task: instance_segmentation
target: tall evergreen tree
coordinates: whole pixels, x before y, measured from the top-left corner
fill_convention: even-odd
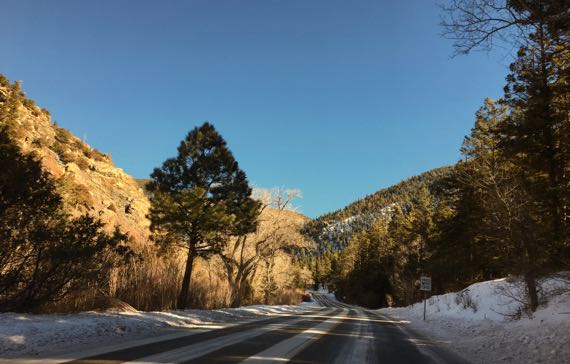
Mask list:
[[[177,306],[182,309],[187,307],[188,297],[194,259],[198,257],[206,257],[223,249],[230,235],[242,235],[255,231],[260,207],[259,203],[251,198],[251,190],[245,174],[239,167],[224,140],[210,123],[205,123],[189,132],[178,148],[178,156],[166,160],[161,167],[154,170],[147,188],[152,193],[150,217],[152,230],[156,241],[166,246],[176,245],[187,250],[187,261]]]
[[[517,59],[511,66],[511,73],[507,79],[508,83],[505,89],[506,99],[513,111],[511,122],[503,132],[508,135],[503,146],[513,162],[525,166],[526,172],[523,176],[529,192],[537,199],[537,212],[543,216],[541,225],[548,240],[559,243],[564,239],[564,207],[567,201],[568,169],[568,151],[564,147],[565,132],[570,121],[568,108],[561,107],[556,100],[561,101],[569,98],[570,94],[563,86],[562,75],[569,73],[570,51],[568,42],[570,38],[562,39],[558,36],[549,33],[549,27],[541,23],[534,33],[530,34],[528,43],[520,48]]]
[[[498,170],[508,171],[501,183],[492,183],[496,188],[496,201],[503,202],[499,207],[508,208],[507,220],[503,219],[503,233],[509,235],[508,242],[518,242],[519,261],[513,263],[513,273],[523,274],[527,284],[530,308],[533,312],[538,306],[536,277],[565,267],[566,261],[560,258],[568,249],[568,239],[567,212],[569,176],[567,133],[570,116],[568,109],[569,90],[567,81],[570,65],[570,2],[561,0],[541,1],[519,0],[454,0],[448,8],[448,19],[443,23],[446,34],[455,40],[456,49],[464,54],[479,46],[491,47],[496,36],[513,39],[518,51],[505,87],[505,99],[510,109],[507,123],[501,123],[493,136],[499,139],[498,147],[502,165]],[[495,212],[489,210],[490,218]]]
[[[544,192],[548,187],[548,175],[546,171],[540,173],[530,165],[529,158],[533,152],[543,150],[544,145],[534,138],[535,148],[530,148],[520,141],[516,134],[521,119],[520,108],[512,112],[503,100],[497,103],[487,100],[485,106],[478,112],[476,124],[472,131],[471,136],[466,138],[462,151],[466,157],[466,162],[458,167],[459,182],[466,191],[470,191],[471,200],[478,209],[471,211],[470,221],[475,230],[472,244],[478,246],[478,253],[485,258],[489,269],[495,264],[501,274],[516,274],[525,277],[530,308],[533,312],[538,307],[538,291],[536,285],[536,278],[554,271],[553,259],[559,243],[554,237],[555,228],[550,214],[551,200]]]

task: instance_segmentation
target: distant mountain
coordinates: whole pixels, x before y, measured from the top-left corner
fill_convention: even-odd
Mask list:
[[[304,228],[305,234],[315,240],[319,251],[332,250],[340,250],[344,248],[351,236],[369,228],[376,220],[383,219],[388,223],[396,207],[405,208],[416,196],[422,186],[427,186],[431,190],[437,187],[444,177],[448,176],[451,172],[453,167],[448,166],[431,170],[405,180],[395,185],[378,191],[354,202],[341,209],[320,216],[308,222]]]

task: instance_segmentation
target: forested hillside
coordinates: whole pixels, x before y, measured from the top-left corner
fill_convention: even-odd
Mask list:
[[[317,284],[323,284],[336,291],[338,297],[348,301],[375,307],[412,302],[420,297],[417,286],[420,274],[441,269],[442,276],[449,267],[448,260],[462,266],[464,260],[443,247],[451,237],[444,234],[442,225],[453,217],[453,206],[456,199],[453,195],[456,167],[443,167],[408,179],[394,186],[384,189],[351,204],[341,210],[327,214],[311,221],[305,225],[304,232],[317,242],[318,250],[302,254],[304,261],[310,264]],[[444,278],[438,277],[436,285],[438,290],[455,288],[452,282],[442,285]],[[436,244],[441,246],[437,252],[433,249]],[[476,280],[482,276],[472,276],[471,280]]]
[[[341,209],[318,217],[305,225],[304,231],[316,241],[320,252],[343,250],[353,236],[372,227],[378,220],[389,221],[395,213],[397,206],[407,206],[416,199],[421,188],[425,187],[431,191],[435,191],[441,188],[442,180],[451,173],[452,167],[442,167],[410,178],[393,186],[379,191],[354,202]]]
[[[332,287],[341,299],[373,307],[410,304],[420,299],[419,279],[423,274],[433,277],[434,294],[461,288],[474,282],[509,275],[517,276],[525,287],[525,297],[519,298],[530,313],[547,300],[538,287],[539,280],[555,272],[570,269],[569,205],[570,201],[570,32],[567,1],[542,2],[517,1],[500,4],[483,1],[456,1],[445,7],[444,34],[453,40],[457,54],[466,54],[475,49],[491,49],[497,39],[507,39],[517,50],[507,74],[503,97],[497,100],[486,99],[476,113],[474,126],[461,147],[462,160],[453,167],[428,172],[370,196],[334,213],[323,216],[306,225],[306,233],[318,243],[319,249],[301,257],[312,267],[316,281]]]

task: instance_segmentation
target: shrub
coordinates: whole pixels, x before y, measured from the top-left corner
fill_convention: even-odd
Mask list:
[[[43,305],[53,303],[90,286],[100,286],[109,271],[118,261],[113,258],[126,252],[120,245],[127,237],[118,231],[110,235],[103,231],[103,223],[90,216],[85,215],[72,219],[63,209],[62,199],[55,191],[55,186],[48,174],[41,169],[40,163],[30,156],[24,156],[10,140],[5,130],[0,130],[0,273],[0,311],[34,311]]]
[[[478,308],[475,302],[471,296],[470,293],[469,289],[465,289],[462,291],[457,293],[455,298],[456,304],[461,306],[465,309],[469,308],[473,310],[473,312],[477,312]]]
[[[60,155],[59,156],[60,160],[65,164],[71,163],[76,161],[76,156],[69,150],[64,150],[64,152]]]
[[[22,103],[26,108],[31,109],[33,110],[36,106],[34,100],[26,98],[25,97],[22,101]]]
[[[90,165],[87,159],[83,157],[80,156],[76,158],[75,162],[81,170],[85,170],[90,169]]]
[[[66,129],[59,127],[56,122],[54,122],[55,138],[55,139],[61,143],[66,144],[70,144],[72,137],[71,133]]]
[[[0,74],[0,86],[8,88],[10,87],[10,83],[9,81],[4,75]]]
[[[65,157],[63,157],[66,150],[63,144],[57,140],[55,142],[51,144],[49,148],[54,152],[62,163],[67,163],[62,159]]]
[[[93,159],[97,161],[106,161],[109,157],[95,148],[90,148],[84,144],[83,145],[83,154],[87,157]]]

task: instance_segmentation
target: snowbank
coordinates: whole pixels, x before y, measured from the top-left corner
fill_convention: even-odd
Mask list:
[[[295,306],[273,306],[257,305],[231,309],[209,310],[176,310],[164,312],[88,312],[76,314],[46,315],[39,315],[8,313],[0,314],[0,358],[32,357],[49,352],[61,352],[82,350],[116,343],[119,336],[123,342],[149,337],[179,333],[185,328],[198,328],[209,329],[250,320],[261,319],[270,316],[300,313],[316,307],[312,302]]]
[[[522,284],[500,279],[474,284],[460,292],[430,297],[427,302],[427,320],[423,322],[423,303],[419,303],[403,308],[391,308],[379,310],[381,313],[410,322],[413,328],[429,336],[434,336],[446,342],[465,357],[477,363],[493,363],[497,362],[514,363],[570,363],[570,285],[567,281],[559,279],[548,279],[541,283],[542,293],[549,301],[541,307],[530,318],[521,309],[520,297],[524,297],[524,288]]]

